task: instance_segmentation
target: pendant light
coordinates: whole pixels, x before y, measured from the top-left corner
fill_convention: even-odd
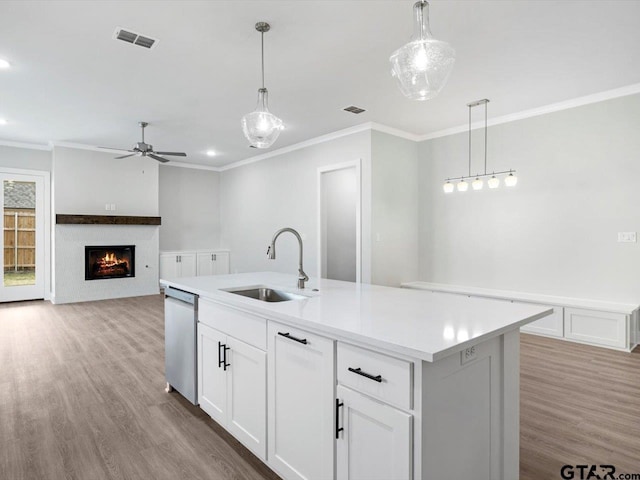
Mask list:
[[[392,75],[397,81],[400,89],[405,96],[414,100],[427,100],[436,97],[446,83],[455,63],[455,50],[446,42],[433,38],[429,24],[429,3],[425,0],[415,2],[413,7],[414,19],[414,34],[411,41],[394,52],[390,57],[392,68]]]
[[[264,34],[270,30],[270,25],[265,22],[258,22],[255,26],[256,30],[261,33],[262,85],[258,92],[258,101],[256,110],[243,116],[241,121],[244,135],[249,141],[252,147],[263,149],[271,146],[277,139],[283,127],[283,121],[268,111],[268,92],[264,85]]]
[[[512,187],[516,185],[518,180],[515,174],[515,170],[487,173],[487,138],[488,130],[487,109],[488,99],[483,99],[467,104],[469,111],[468,144],[469,155],[468,158],[468,176],[454,177],[459,179],[457,186],[457,190],[463,192],[468,190],[468,184],[465,180],[475,178],[471,184],[473,189],[477,191],[483,189],[484,183],[482,178],[492,176],[487,182],[489,189],[494,189],[498,188],[500,184],[500,179],[495,175],[509,174],[504,178],[504,182],[507,187]],[[484,173],[471,176],[471,109],[480,105],[485,105],[484,134]],[[452,193],[454,190],[450,180],[453,178],[447,178],[443,186],[444,193]]]

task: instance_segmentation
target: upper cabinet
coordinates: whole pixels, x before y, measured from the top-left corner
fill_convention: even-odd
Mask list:
[[[212,275],[229,274],[229,252],[211,251],[206,252],[197,252],[197,276],[208,275]]]

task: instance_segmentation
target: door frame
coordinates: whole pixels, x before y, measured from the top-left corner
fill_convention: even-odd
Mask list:
[[[322,254],[323,250],[322,235],[322,175],[327,172],[355,168],[356,174],[356,275],[356,279],[355,283],[361,283],[362,279],[362,169],[361,165],[362,161],[359,157],[358,159],[330,165],[322,166],[317,169],[317,274],[318,278],[322,278]]]
[[[43,296],[44,300],[51,300],[51,249],[52,241],[51,206],[51,173],[48,171],[10,168],[0,166],[0,174],[13,175],[25,175],[41,177],[43,181],[43,201],[44,199],[43,214],[44,221],[42,226],[44,237],[43,261],[44,289]]]

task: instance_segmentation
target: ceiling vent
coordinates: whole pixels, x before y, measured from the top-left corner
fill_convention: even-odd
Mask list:
[[[115,29],[114,39],[120,40],[125,42],[143,47],[149,49],[153,48],[156,43],[157,45],[157,40],[141,34],[137,33],[119,27]]]
[[[363,109],[352,105],[343,109],[345,111],[356,114],[360,114],[366,111]]]

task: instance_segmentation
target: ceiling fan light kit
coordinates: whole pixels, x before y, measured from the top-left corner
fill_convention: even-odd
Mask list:
[[[392,67],[391,74],[395,78],[402,93],[408,98],[421,101],[428,100],[437,96],[447,82],[455,63],[455,51],[449,43],[434,38],[430,30],[429,21],[429,3],[425,0],[415,3],[413,8],[414,16],[414,34],[411,41],[394,52],[390,57],[390,62]]]
[[[468,175],[459,177],[450,177],[446,179],[443,188],[444,193],[453,193],[454,187],[450,180],[459,179],[456,190],[463,192],[468,190],[468,182],[465,180],[474,178],[471,184],[473,190],[478,191],[483,189],[484,183],[482,179],[485,177],[491,177],[487,182],[488,189],[495,189],[499,187],[500,183],[500,178],[495,176],[508,174],[504,179],[505,186],[510,187],[514,187],[517,183],[516,171],[512,169],[504,171],[487,173],[487,158],[488,130],[487,109],[488,99],[483,99],[467,104],[469,111],[468,144]],[[484,111],[485,115],[484,122],[484,173],[478,173],[475,175],[471,175],[471,109],[480,105],[484,105]]]
[[[258,22],[255,26],[256,30],[261,33],[261,49],[262,71],[262,86],[258,91],[258,100],[256,110],[243,116],[241,122],[244,135],[250,143],[251,147],[263,149],[268,148],[276,141],[281,131],[284,127],[281,119],[269,112],[268,107],[268,91],[264,85],[264,34],[270,30],[270,25],[265,22]]]

